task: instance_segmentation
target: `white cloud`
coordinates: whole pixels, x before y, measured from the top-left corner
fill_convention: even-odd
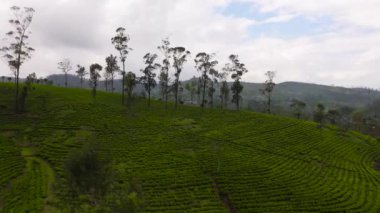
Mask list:
[[[350,0],[319,1],[315,0],[237,0],[253,2],[262,11],[271,12],[277,15],[262,22],[261,24],[270,23],[287,22],[298,16],[314,19],[329,17],[336,22],[330,24],[338,27],[323,34],[301,35],[294,38],[267,37],[253,38],[250,34],[250,28],[260,22],[253,19],[225,16],[219,13],[217,8],[221,7],[225,8],[233,0],[162,0],[158,1],[144,0],[62,0],[58,1],[36,0],[2,0],[0,7],[0,36],[10,29],[7,20],[12,17],[9,8],[12,4],[30,6],[36,8],[36,14],[30,29],[33,33],[30,42],[36,51],[32,59],[22,67],[22,76],[35,71],[39,75],[46,75],[59,72],[55,66],[59,60],[67,57],[71,58],[74,64],[79,63],[87,67],[92,63],[104,63],[104,58],[110,54],[117,54],[110,41],[117,27],[124,26],[131,37],[130,46],[134,49],[127,58],[127,69],[139,74],[138,70],[143,67],[142,58],[146,52],[158,52],[156,48],[160,43],[162,38],[169,36],[172,44],[186,47],[193,53],[181,77],[188,78],[197,74],[194,68],[193,58],[198,51],[216,52],[221,66],[227,62],[227,56],[232,53],[239,54],[242,61],[247,65],[249,72],[243,79],[247,81],[260,82],[264,80],[264,72],[268,70],[277,70],[278,74],[277,81],[300,81],[351,86],[366,86],[379,87],[380,76],[376,73],[380,63],[380,13],[380,4],[375,0],[358,1]],[[0,75],[10,74],[4,63],[0,63]]]

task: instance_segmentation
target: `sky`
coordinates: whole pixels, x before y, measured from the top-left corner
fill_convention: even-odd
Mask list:
[[[247,82],[265,82],[265,72],[269,70],[277,72],[275,82],[296,81],[350,87],[363,87],[380,88],[380,0],[158,0],[1,0],[0,9],[0,47],[8,45],[9,41],[3,39],[6,33],[12,29],[8,22],[13,16],[9,8],[14,5],[32,7],[36,10],[30,29],[31,33],[29,43],[36,50],[31,59],[21,67],[21,77],[33,72],[40,76],[61,73],[56,64],[64,58],[69,58],[74,67],[79,64],[88,68],[91,63],[105,64],[105,57],[111,54],[118,55],[111,42],[117,27],[124,27],[131,38],[129,45],[133,48],[126,61],[126,70],[139,74],[144,65],[143,57],[147,52],[161,54],[157,48],[161,43],[162,39],[168,37],[173,46],[183,46],[192,52],[181,76],[181,80],[200,75],[194,67],[194,57],[199,52],[215,53],[219,70],[227,63],[229,54],[238,54],[241,62],[245,63],[248,71],[242,79]],[[0,60],[0,75],[10,76],[11,72],[5,62]]]

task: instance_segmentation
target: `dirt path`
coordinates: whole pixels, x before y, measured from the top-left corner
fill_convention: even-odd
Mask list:
[[[235,207],[229,197],[228,193],[222,192],[219,186],[219,184],[215,178],[213,178],[213,184],[214,190],[217,194],[218,195],[220,200],[223,202],[224,206],[228,209],[229,213],[237,213],[237,211]]]

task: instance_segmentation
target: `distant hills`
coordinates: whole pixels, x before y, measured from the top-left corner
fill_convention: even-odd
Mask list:
[[[362,108],[372,104],[377,100],[380,100],[380,91],[372,89],[362,88],[349,88],[298,82],[283,82],[276,85],[273,95],[273,108],[274,113],[288,113],[290,104],[293,98],[307,103],[306,112],[311,112],[318,103],[322,103],[329,108],[337,108],[343,106],[349,106],[355,108]],[[244,89],[242,95],[243,102],[242,107],[251,109],[257,111],[265,111],[265,97],[260,93],[260,89],[263,87],[263,83],[249,83],[243,82]],[[52,80],[54,85],[63,86],[64,84],[64,74],[56,74],[46,77],[50,80]],[[80,87],[80,81],[78,77],[73,75],[68,75],[68,82],[69,87]],[[116,92],[121,92],[121,80],[118,79],[114,81],[114,87]],[[142,85],[138,85],[135,90],[135,95],[142,95],[144,92]],[[185,89],[182,96],[182,101],[190,100],[190,96]],[[156,87],[152,93],[154,97],[158,99],[160,96],[158,87]],[[214,95],[216,105],[218,105],[219,93],[219,87]],[[105,90],[105,82],[101,81],[99,84],[99,88]],[[86,80],[83,85],[85,88],[89,88],[89,82]],[[190,81],[195,79],[190,79],[182,83],[183,86]]]

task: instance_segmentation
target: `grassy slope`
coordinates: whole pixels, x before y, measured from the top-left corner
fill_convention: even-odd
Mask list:
[[[72,149],[79,147],[87,140],[95,138],[101,142],[103,153],[112,156],[116,168],[123,173],[123,179],[131,181],[144,201],[143,212],[227,212],[228,208],[235,209],[239,212],[308,211],[332,211],[375,212],[380,210],[380,172],[375,169],[374,161],[380,156],[380,144],[373,139],[356,133],[343,134],[331,128],[318,130],[315,124],[292,119],[248,112],[212,110],[181,106],[179,110],[166,110],[160,102],[153,102],[152,109],[147,109],[144,101],[138,101],[129,110],[120,106],[120,96],[115,94],[99,93],[96,105],[92,104],[90,91],[86,90],[39,86],[30,97],[28,113],[16,116],[8,111],[12,104],[12,84],[0,84],[0,104],[9,107],[0,114],[0,159],[13,159],[8,161],[0,160],[0,184],[4,189],[0,195],[0,207],[19,210],[32,209],[46,209],[48,181],[49,171],[43,176],[44,165],[27,165],[28,160],[21,156],[21,147],[33,147],[38,157],[46,160],[54,170],[57,182],[63,178],[62,166],[65,158]],[[13,171],[7,168],[10,161],[19,169]],[[28,181],[36,183],[30,185],[20,184]],[[56,193],[65,193],[57,187]],[[35,172],[27,172],[33,166]]]

